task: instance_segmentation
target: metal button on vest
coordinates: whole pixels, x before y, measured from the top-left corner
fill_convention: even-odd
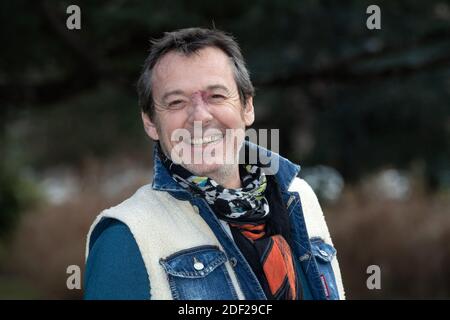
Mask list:
[[[194,205],[193,208],[196,213],[199,214],[199,210],[198,206]]]
[[[311,256],[307,253],[306,253],[298,258],[300,259],[298,260],[303,261],[308,260],[310,257]]]
[[[204,264],[196,259],[195,257],[194,260],[194,270],[195,268],[198,272],[199,271],[204,269]]]
[[[237,259],[233,257],[231,258],[230,259],[230,263],[232,267],[235,267],[237,264]]]
[[[319,250],[320,254],[325,257],[328,257],[328,253],[327,252],[323,250]]]

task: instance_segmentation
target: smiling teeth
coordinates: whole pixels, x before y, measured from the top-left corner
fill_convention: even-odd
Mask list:
[[[191,142],[192,145],[201,145],[211,143],[216,141],[222,139],[223,135],[213,135],[208,137],[192,139]]]

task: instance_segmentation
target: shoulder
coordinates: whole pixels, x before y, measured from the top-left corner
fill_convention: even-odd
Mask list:
[[[309,184],[303,179],[296,177],[291,184],[289,188],[289,191],[298,193],[300,197],[303,208],[304,207],[310,211],[314,211],[317,214],[323,214],[317,197],[315,193]]]
[[[134,233],[132,226],[141,225],[150,218],[148,216],[157,217],[161,209],[168,200],[162,200],[167,197],[166,192],[155,192],[150,185],[144,185],[137,190],[133,195],[116,205],[105,209],[97,215],[90,227],[87,235],[86,252],[86,258],[94,242],[100,234],[109,239],[115,239],[124,236],[130,236]]]
[[[289,191],[293,191],[302,192],[305,196],[309,198],[313,198],[317,199],[317,198],[313,190],[309,184],[303,179],[299,177],[296,177],[292,182],[289,188]]]
[[[157,192],[152,189],[151,185],[144,185],[137,190],[134,194],[125,200],[118,204],[114,206],[103,211],[104,212],[117,212],[130,211],[137,212],[141,211],[149,206],[154,205],[156,201],[160,201],[161,198],[164,197],[165,192]]]
[[[134,194],[122,202],[101,212],[98,218],[107,217],[114,218],[123,222],[128,226],[131,224],[140,224],[147,220],[150,216],[157,219],[161,210],[166,210],[169,205],[179,202],[167,192],[154,190],[151,185],[144,185],[137,190]]]
[[[105,247],[105,244],[111,245],[120,244],[129,245],[134,239],[128,227],[122,222],[116,219],[110,218],[103,218],[95,227],[92,233],[90,240],[90,249],[92,250],[96,243],[96,247]]]
[[[332,243],[332,242],[322,209],[318,199],[315,193],[309,184],[303,179],[296,177],[291,184],[288,191],[299,193],[300,201],[304,217],[308,232],[311,238],[315,237],[319,237],[323,239],[328,243]]]

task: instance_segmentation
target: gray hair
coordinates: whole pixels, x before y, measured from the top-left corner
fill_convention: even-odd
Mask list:
[[[157,62],[167,53],[173,51],[181,53],[188,56],[206,47],[216,47],[220,49],[230,58],[234,71],[234,78],[236,82],[240,99],[244,106],[249,98],[254,96],[254,88],[251,82],[249,72],[246,67],[243,57],[238,44],[232,36],[222,31],[215,29],[193,28],[187,28],[170,32],[166,32],[163,37],[151,41],[151,46],[149,54],[145,61],[141,74],[137,83],[137,89],[140,109],[144,112],[152,119],[154,115],[154,103],[152,93],[152,71]]]

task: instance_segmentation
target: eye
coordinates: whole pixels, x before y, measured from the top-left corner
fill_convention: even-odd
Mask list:
[[[218,103],[222,102],[227,98],[224,95],[220,94],[211,94],[209,98],[210,102],[214,103]]]
[[[175,100],[171,102],[168,103],[168,107],[171,108],[180,108],[184,107],[185,103],[185,102],[186,101],[178,99],[180,100]]]

